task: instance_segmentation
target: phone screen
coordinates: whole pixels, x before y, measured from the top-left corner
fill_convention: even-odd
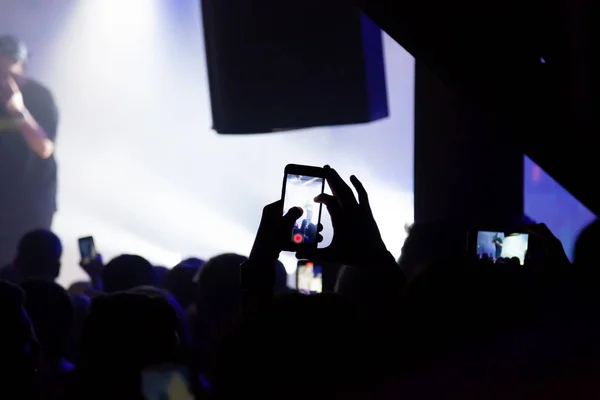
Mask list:
[[[284,201],[284,216],[292,207],[299,207],[303,209],[303,214],[297,221],[291,233],[291,240],[294,245],[317,245],[318,226],[321,212],[321,204],[315,202],[314,198],[321,194],[324,188],[324,178],[320,177],[306,176],[287,173],[286,177]]]
[[[142,394],[146,400],[191,400],[196,399],[190,386],[190,375],[187,367],[176,365],[165,365],[163,366],[157,366],[144,369],[142,373]]]
[[[84,264],[88,263],[94,260],[97,256],[97,254],[93,237],[84,237],[79,239],[78,242],[80,251],[81,259]]]
[[[296,275],[297,289],[300,293],[307,294],[314,294],[322,292],[322,268],[321,266],[309,261],[299,261],[297,267]]]
[[[525,233],[515,233],[505,234],[504,232],[482,231],[477,232],[477,253],[480,258],[486,258],[497,263],[508,263],[508,261],[518,259],[520,265],[524,265],[528,247],[529,235]]]

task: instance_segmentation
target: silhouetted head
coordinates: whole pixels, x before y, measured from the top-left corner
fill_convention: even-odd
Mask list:
[[[196,322],[196,335],[200,346],[210,346],[210,342],[216,338],[237,316],[240,309],[242,296],[240,266],[248,258],[235,254],[222,254],[208,260],[201,269],[197,279],[197,287],[195,297],[195,303],[197,315]]]
[[[102,399],[111,398],[139,398],[140,386],[140,373],[143,367],[174,363],[179,356],[180,348],[177,332],[178,320],[175,310],[164,297],[156,296],[149,296],[137,293],[122,292],[109,295],[103,295],[93,298],[89,314],[84,323],[81,344],[81,355],[74,372],[75,376],[72,398]]]
[[[107,293],[112,293],[120,291],[125,291],[140,286],[154,286],[156,283],[156,276],[154,268],[150,262],[144,258],[136,255],[121,255],[111,260],[105,267],[102,273],[103,290]]]
[[[216,256],[208,260],[202,267],[198,276],[197,291],[195,296],[198,313],[205,316],[210,315],[211,319],[218,320],[228,320],[234,312],[238,310],[241,299],[241,283],[240,264],[246,261],[247,257],[236,254],[229,253]]]
[[[185,311],[173,295],[165,289],[159,288],[152,286],[141,286],[130,290],[129,293],[134,293],[141,294],[152,297],[159,297],[167,300],[176,312],[178,319],[178,325],[177,332],[181,344],[187,345],[191,344],[191,334],[189,324],[188,317]]]
[[[520,259],[517,257],[514,257],[510,258],[509,264],[513,266],[519,266],[521,263]]]
[[[185,310],[193,304],[196,288],[196,283],[194,279],[199,272],[202,264],[194,262],[183,261],[170,270],[165,279],[163,287],[171,293],[177,300]]]
[[[61,286],[56,283],[38,279],[24,281],[21,286],[25,293],[25,307],[33,324],[38,339],[42,348],[43,353],[48,359],[55,360],[59,360],[66,356],[68,343],[70,336],[74,315],[73,306],[69,295]]]
[[[180,263],[180,265],[183,264],[197,268],[201,268],[205,262],[205,260],[194,257],[191,257],[187,258]]]
[[[577,240],[574,251],[574,263],[577,268],[586,270],[593,269],[598,269],[598,253],[597,248],[600,241],[600,220],[597,219],[586,227],[580,234]]]
[[[27,47],[24,42],[14,36],[9,35],[0,36],[0,77],[10,74],[17,75],[22,75],[24,72],[24,68],[28,58],[28,52]]]
[[[99,296],[93,299],[88,316],[84,322],[82,342],[82,356],[86,367],[95,367],[110,366],[114,370],[134,369],[147,365],[161,364],[169,361],[179,345],[179,339],[177,334],[178,318],[175,310],[169,302],[162,296],[150,296],[138,293],[123,292],[110,295]]]
[[[60,275],[60,261],[62,254],[62,244],[59,238],[55,234],[48,230],[36,230],[26,234],[21,240],[18,246],[17,256],[14,262],[15,267],[23,279],[36,278],[53,281]]]

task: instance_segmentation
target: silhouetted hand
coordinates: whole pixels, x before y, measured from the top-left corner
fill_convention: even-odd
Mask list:
[[[298,252],[297,258],[319,261],[332,262],[360,267],[377,267],[381,260],[389,261],[390,255],[383,242],[377,225],[372,214],[367,193],[362,184],[355,176],[351,176],[350,181],[356,189],[358,194],[358,202],[352,190],[344,181],[335,170],[325,166],[325,178],[334,195],[322,194],[315,198],[316,202],[325,204],[330,214],[334,231],[332,242],[327,248]]]
[[[101,280],[102,271],[104,270],[104,266],[102,258],[99,253],[94,259],[88,260],[81,260],[79,266],[86,272],[96,289],[100,289],[98,285]]]
[[[551,232],[547,225],[543,224],[533,224],[528,226],[528,230],[530,234],[528,253],[529,262],[543,265],[547,268],[556,267],[561,268],[570,267],[570,262],[559,239]]]
[[[283,217],[283,204],[280,200],[264,207],[260,225],[248,261],[241,266],[241,283],[243,290],[247,293],[263,293],[260,297],[246,296],[244,303],[244,310],[253,309],[264,300],[272,296],[276,275],[276,262],[287,241],[295,224],[296,220],[302,216],[303,210],[299,208],[293,208]]]
[[[261,220],[252,250],[250,254],[250,261],[263,263],[266,262],[275,262],[279,257],[279,255],[291,237],[291,233],[296,221],[302,216],[303,210],[297,207],[291,208],[285,216],[283,216],[283,202],[279,200],[264,207]]]

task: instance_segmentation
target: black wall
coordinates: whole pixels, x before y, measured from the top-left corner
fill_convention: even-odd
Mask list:
[[[414,188],[415,222],[458,220],[470,225],[481,226],[495,226],[523,215],[523,155],[511,141],[511,136],[499,131],[482,110],[451,90],[435,75],[417,61],[416,68],[415,97],[415,117]]]

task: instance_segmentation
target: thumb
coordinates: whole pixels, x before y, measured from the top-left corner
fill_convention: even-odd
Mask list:
[[[303,214],[303,209],[298,207],[292,207],[286,214],[283,218],[282,223],[284,229],[292,229],[296,222]]]

